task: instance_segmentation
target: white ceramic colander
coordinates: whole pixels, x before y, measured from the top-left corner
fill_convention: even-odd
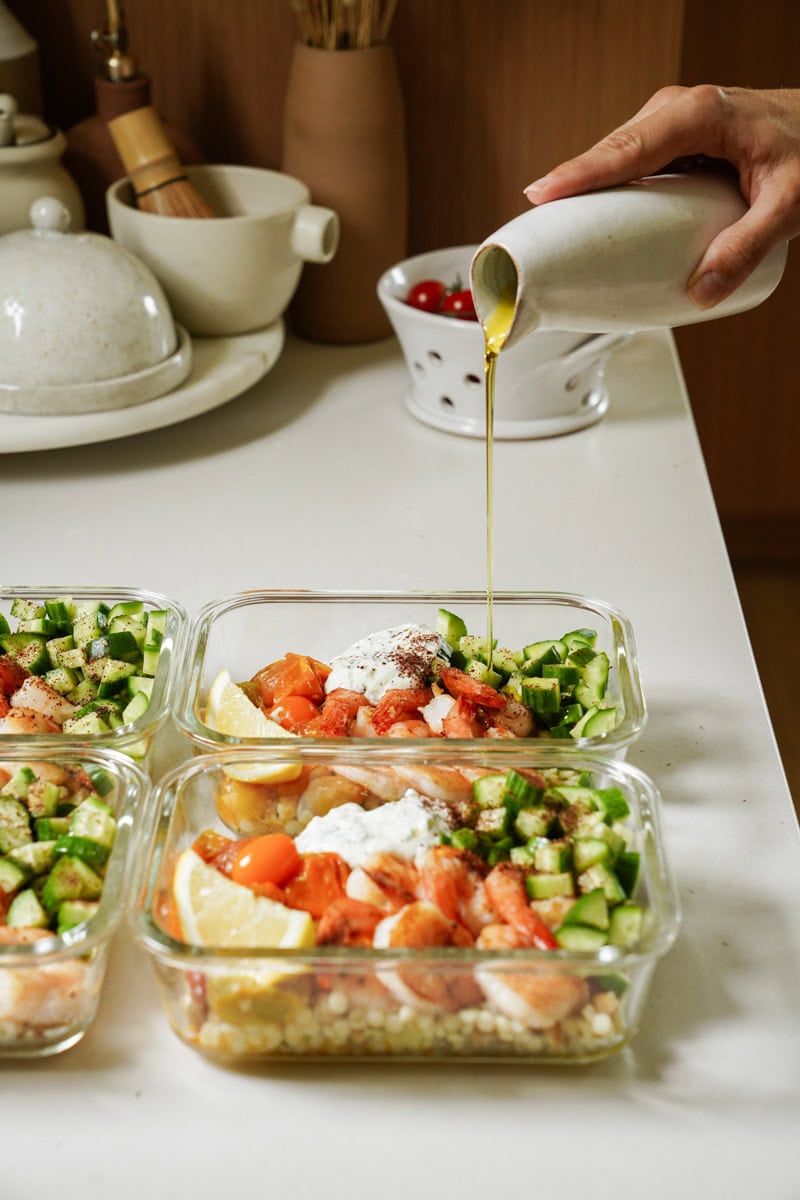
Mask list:
[[[411,380],[405,401],[410,412],[423,422],[451,433],[480,437],[485,435],[485,405],[482,331],[478,323],[427,313],[411,307],[403,301],[411,286],[426,279],[438,279],[451,286],[459,280],[468,287],[469,269],[476,245],[442,249],[410,258],[390,268],[378,282],[378,294],[403,349]],[[604,369],[609,352],[627,338],[626,334],[597,335],[549,331],[531,334],[518,345],[501,354],[497,364],[495,396],[495,436],[504,440],[552,436],[574,431],[598,421],[607,411],[609,399],[604,380]]]

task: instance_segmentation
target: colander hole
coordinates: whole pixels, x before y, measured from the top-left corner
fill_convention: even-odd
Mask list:
[[[598,393],[594,391],[590,391],[583,395],[581,401],[581,405],[587,408],[594,407],[598,404],[600,397]]]
[[[474,386],[480,386],[481,380],[479,376],[475,374],[471,373],[464,376],[464,381],[467,385]]]
[[[432,350],[428,352],[428,359],[432,362],[438,364],[442,363],[442,355],[438,351]]]
[[[444,395],[440,397],[440,403],[443,408],[448,409],[453,409],[455,406],[455,402],[449,397]]]
[[[413,366],[414,369],[419,375],[424,376],[425,372],[425,369],[422,363],[418,361],[414,361]]]
[[[565,391],[570,391],[574,390],[577,385],[579,381],[579,377],[580,376],[576,375],[571,377],[566,381],[565,386]]]

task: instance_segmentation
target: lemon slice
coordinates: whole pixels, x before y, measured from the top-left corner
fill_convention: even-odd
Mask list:
[[[205,724],[215,731],[229,736],[268,739],[290,739],[298,737],[265,716],[261,709],[252,703],[241,688],[233,682],[227,670],[223,669],[218,674],[209,691],[205,716]],[[271,783],[294,780],[301,774],[302,763],[250,762],[243,766],[223,768],[230,778],[247,783]]]
[[[177,859],[173,879],[173,893],[184,938],[192,944],[205,947],[278,948],[302,948],[314,946],[315,938],[314,922],[307,912],[290,908],[270,898],[256,895],[250,888],[232,881],[208,864],[193,850],[187,848]]]

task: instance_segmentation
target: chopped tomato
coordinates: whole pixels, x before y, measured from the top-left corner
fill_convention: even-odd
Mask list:
[[[250,838],[244,844],[240,843],[240,850],[233,856],[231,876],[234,882],[249,885],[266,883],[281,886],[301,869],[301,857],[295,846],[293,838],[284,833],[273,833]]]
[[[192,845],[192,849],[208,864],[213,863],[215,858],[231,846],[239,846],[238,842],[208,828],[196,838]]]
[[[319,919],[333,901],[346,897],[345,884],[350,871],[348,864],[338,855],[332,852],[302,854],[301,869],[284,888],[285,901],[288,906],[306,911],[315,919]]]
[[[269,708],[274,702],[274,691],[275,685],[286,665],[286,659],[282,658],[270,664],[256,673],[251,682],[258,684],[261,694],[261,701],[265,708]]]
[[[316,703],[320,703],[325,699],[324,682],[325,675],[317,671],[314,660],[305,655],[287,654],[284,667],[275,681],[273,692],[273,703],[277,704],[287,696],[305,696]]]
[[[305,696],[299,695],[288,695],[268,711],[269,718],[291,732],[298,733],[302,732],[306,725],[318,715],[319,710],[316,704]]]

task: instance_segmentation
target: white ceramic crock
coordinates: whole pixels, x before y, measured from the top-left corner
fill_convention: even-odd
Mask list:
[[[148,264],[164,287],[177,320],[193,334],[203,336],[238,335],[271,325],[283,314],[299,282],[304,262],[327,263],[338,247],[339,221],[333,210],[310,204],[309,190],[303,183],[283,173],[257,168],[220,165],[186,166],[186,174],[218,215],[213,220],[180,218],[145,212],[135,207],[129,179],[120,180],[109,188],[106,199],[111,235]]]
[[[120,408],[164,395],[184,380],[191,369],[191,344],[187,334],[175,326],[165,295],[149,268],[110,239],[91,233],[68,234],[69,215],[59,200],[43,196],[31,208],[32,229],[10,233],[0,238],[0,411],[33,414],[64,414]]]
[[[712,238],[743,215],[747,207],[733,180],[719,173],[656,176],[615,188],[562,199],[538,206],[507,223],[479,246],[471,266],[471,283],[477,312],[484,323],[501,298],[514,303],[514,316],[505,344],[508,349],[533,330],[612,331],[681,326],[714,319],[750,309],[765,300],[781,280],[787,253],[786,243],[775,248],[737,291],[713,309],[701,312],[686,295],[686,284]]]
[[[45,124],[39,117],[18,113],[16,101],[8,93],[0,96],[0,235],[29,227],[29,210],[33,202],[43,195],[55,196],[70,213],[70,225],[73,230],[83,229],[85,216],[83,202],[77,186],[60,161],[66,146],[66,139],[61,132]]]

